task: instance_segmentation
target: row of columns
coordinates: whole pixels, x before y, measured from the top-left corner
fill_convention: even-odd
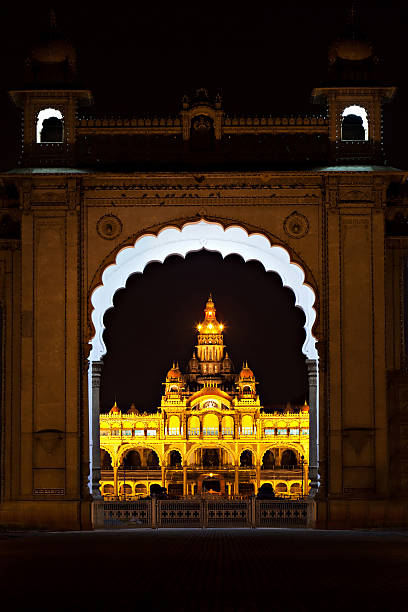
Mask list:
[[[101,498],[100,487],[101,474],[100,461],[100,382],[103,365],[101,361],[93,361],[91,365],[91,383],[89,391],[91,397],[89,404],[90,413],[89,417],[90,425],[90,455],[91,487],[93,498],[97,499]],[[308,469],[310,482],[310,495],[314,497],[318,488],[318,385],[318,360],[306,360],[308,373],[309,393],[309,465]],[[183,493],[187,495],[187,466],[183,466]],[[238,481],[239,466],[234,467],[234,489],[238,492]],[[260,480],[260,465],[256,464],[256,480],[258,489]],[[165,466],[161,466],[163,484],[165,480]],[[116,469],[116,483],[117,481],[117,467]]]
[[[228,489],[228,494],[239,494],[239,466],[234,466],[234,484],[230,483],[224,483]],[[118,473],[119,469],[117,466],[113,468],[114,490],[114,495],[118,497],[119,491],[119,482]],[[183,496],[189,495],[188,487],[187,466],[183,466]],[[259,490],[261,475],[261,468],[258,464],[255,469],[256,470],[255,493]],[[166,474],[166,469],[163,465],[161,477],[163,487],[167,487]],[[304,477],[307,483],[307,471],[305,471]]]

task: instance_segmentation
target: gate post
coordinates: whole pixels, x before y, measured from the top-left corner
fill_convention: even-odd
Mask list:
[[[91,482],[92,490],[92,495],[94,499],[101,499],[100,486],[101,473],[100,462],[100,382],[102,369],[103,365],[101,361],[93,361],[91,364],[92,369],[91,373],[92,377],[92,404],[91,437],[92,451],[91,455],[92,459],[92,478]]]
[[[91,505],[92,511],[92,525],[93,529],[100,529],[104,527],[104,503],[100,501],[93,501]]]
[[[316,518],[316,502],[313,500],[309,500],[307,503],[307,520],[306,524],[307,528],[315,528]]]
[[[202,514],[203,524],[203,528],[207,528],[208,526],[208,501],[204,499],[201,499]]]
[[[255,496],[250,499],[250,523],[252,528],[254,528],[257,526],[256,521],[256,498]]]
[[[310,482],[310,497],[314,497],[316,495],[318,488],[318,461],[319,457],[318,448],[318,367],[318,361],[307,359],[306,361],[308,373],[309,393],[309,468],[308,470]]]
[[[150,501],[151,501],[151,525],[152,529],[158,528],[157,527],[157,501],[156,497],[152,497]]]

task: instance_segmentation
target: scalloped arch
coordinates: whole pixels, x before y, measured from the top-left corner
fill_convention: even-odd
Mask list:
[[[249,234],[242,226],[235,225],[225,228],[219,223],[202,220],[194,222],[188,222],[181,229],[171,226],[164,228],[156,235],[146,234],[138,238],[133,246],[123,248],[117,255],[115,263],[107,266],[102,275],[102,283],[92,292],[91,301],[93,306],[92,319],[96,333],[91,341],[90,361],[99,361],[106,352],[103,336],[104,326],[103,320],[105,312],[113,305],[113,298],[116,291],[125,286],[130,275],[136,272],[142,273],[147,264],[154,262],[164,262],[166,258],[172,255],[180,255],[185,257],[188,253],[204,249],[220,253],[224,259],[229,254],[239,254],[245,261],[254,260],[259,261],[267,271],[274,271],[281,277],[283,285],[291,288],[295,295],[296,303],[304,312],[306,337],[302,350],[308,359],[317,359],[316,340],[311,331],[316,318],[316,312],[314,308],[315,294],[312,288],[305,283],[305,275],[303,269],[296,263],[291,262],[288,251],[281,246],[272,245],[266,237],[259,233]]]

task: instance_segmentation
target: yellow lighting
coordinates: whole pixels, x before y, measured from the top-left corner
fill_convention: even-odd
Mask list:
[[[214,325],[210,324],[207,326],[211,329],[214,327],[212,326]]]
[[[212,477],[215,475],[212,473],[210,473],[209,476]]]
[[[224,326],[223,324],[220,324],[219,328],[221,332],[223,330]]]
[[[197,325],[197,329],[200,330],[201,330],[202,326],[203,325],[198,324],[200,325]]]

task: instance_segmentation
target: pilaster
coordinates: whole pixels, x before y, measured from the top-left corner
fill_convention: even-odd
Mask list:
[[[100,384],[103,365],[101,361],[96,361],[91,364],[92,370],[92,450],[91,454],[92,458],[92,494],[94,499],[101,498],[100,487],[101,474],[100,461]]]

